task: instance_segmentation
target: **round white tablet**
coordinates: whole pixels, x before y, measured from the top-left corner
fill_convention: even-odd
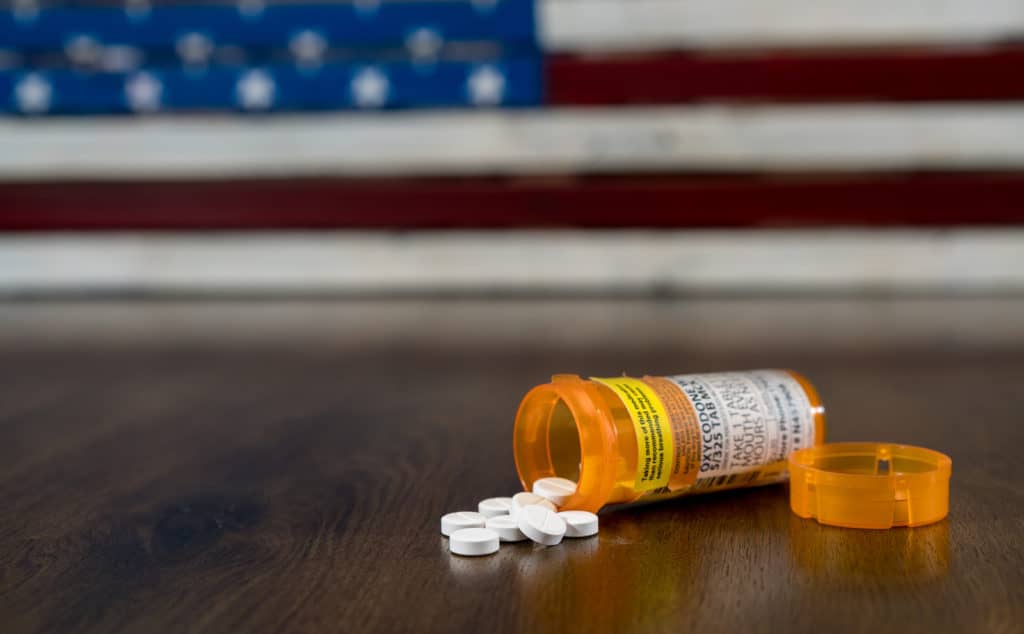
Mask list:
[[[471,528],[484,528],[486,519],[482,514],[474,512],[465,511],[459,512],[448,513],[441,518],[441,534],[447,536],[451,536],[456,530]]]
[[[599,521],[597,515],[586,511],[573,510],[559,512],[558,515],[566,522],[566,531],[565,536],[570,538],[589,537],[597,534],[599,529]]]
[[[497,533],[502,542],[516,542],[525,540],[526,537],[519,528],[517,520],[509,515],[502,515],[493,517],[487,519],[486,528]]]
[[[530,492],[521,492],[516,494],[512,498],[512,504],[511,515],[516,518],[523,508],[533,505],[539,505],[551,511],[557,511],[555,505],[548,500]]]
[[[493,554],[499,550],[499,537],[497,533],[485,528],[465,528],[453,532],[450,537],[449,548],[452,553],[465,556],[477,556]]]
[[[478,505],[478,511],[487,518],[511,514],[512,506],[512,497],[495,497],[483,500]]]
[[[535,542],[548,546],[552,546],[561,542],[566,532],[566,523],[556,512],[539,505],[530,505],[523,508],[517,517],[519,529],[528,537]]]
[[[567,499],[575,493],[577,487],[576,483],[569,479],[557,477],[547,477],[536,480],[533,484],[532,492],[549,500],[557,506],[563,505]]]

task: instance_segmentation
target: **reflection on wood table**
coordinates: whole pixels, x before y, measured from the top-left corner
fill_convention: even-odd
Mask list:
[[[0,628],[5,633],[65,631],[235,632],[678,631],[823,632],[932,631],[1019,632],[1024,625],[1024,469],[1019,454],[1024,443],[1024,300],[693,299],[666,301],[570,301],[376,301],[263,303],[85,302],[0,303]],[[936,448],[953,456],[949,519],[930,527],[872,532],[823,527],[790,514],[785,486],[764,487],[604,512],[600,536],[547,549],[525,544],[506,545],[494,556],[476,559],[451,557],[437,527],[440,515],[519,488],[511,457],[511,421],[522,393],[554,372],[655,374],[791,366],[814,380],[828,409],[831,440],[893,440]]]

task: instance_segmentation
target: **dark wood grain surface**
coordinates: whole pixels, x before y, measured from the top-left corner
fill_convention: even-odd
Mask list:
[[[369,301],[290,303],[0,303],[0,632],[319,632],[1023,632],[1024,613],[1024,299],[810,300]],[[480,560],[451,557],[438,530],[438,516],[517,489],[510,444],[512,418],[522,393],[554,372],[652,374],[776,366],[799,368],[817,384],[828,409],[831,438],[901,441],[945,450],[954,460],[949,519],[930,527],[873,532],[823,527],[790,514],[784,485],[604,512],[600,537],[546,549],[518,543]]]

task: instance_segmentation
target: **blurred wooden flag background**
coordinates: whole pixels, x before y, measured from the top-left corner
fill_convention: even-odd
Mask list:
[[[24,232],[159,230],[630,229],[883,227],[990,227],[980,246],[939,248],[978,264],[973,248],[997,259],[966,278],[1024,285],[1016,242],[1002,243],[1024,216],[1024,4],[1017,0],[542,0],[362,0],[351,2],[145,2],[12,0],[0,10],[0,203],[7,269],[26,271]],[[917,233],[904,238],[919,241],[926,261],[934,238]],[[953,278],[951,261],[944,258],[933,266]],[[648,271],[655,277],[670,266],[662,261]],[[757,280],[756,270],[735,275]]]

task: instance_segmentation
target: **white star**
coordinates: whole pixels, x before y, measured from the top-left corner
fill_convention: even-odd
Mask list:
[[[37,0],[15,0],[13,10],[15,20],[21,22],[26,22],[35,20],[39,14],[39,8]]]
[[[307,29],[300,32],[291,38],[289,45],[289,49],[299,64],[308,65],[316,65],[320,63],[328,47],[325,38],[320,34],[312,30]]]
[[[251,19],[258,18],[263,12],[265,8],[265,4],[264,0],[238,0],[237,7],[239,12],[245,17]]]
[[[212,54],[213,50],[213,44],[209,37],[197,32],[189,32],[178,39],[175,45],[177,53],[186,64],[195,65],[201,65],[206,63]]]
[[[46,112],[50,108],[52,99],[52,85],[40,75],[35,73],[30,73],[22,78],[15,87],[15,94],[19,109],[24,113],[35,114]]]
[[[241,106],[248,110],[267,109],[273,104],[276,87],[274,81],[266,72],[259,70],[251,70],[241,77],[236,86],[237,97]]]
[[[439,33],[432,29],[424,27],[417,29],[408,36],[405,41],[405,45],[413,59],[416,61],[430,61],[435,59],[443,45],[443,40]]]
[[[481,66],[472,72],[466,81],[470,99],[473,104],[481,106],[496,105],[502,102],[505,90],[505,78],[502,73],[491,66]]]
[[[102,69],[112,72],[125,72],[136,69],[141,65],[142,59],[142,54],[141,50],[135,47],[124,45],[111,45],[103,48],[101,52],[101,56],[99,64]]]
[[[389,80],[384,74],[375,68],[370,67],[360,70],[351,81],[350,87],[355,104],[362,108],[373,108],[383,106],[388,99],[388,95],[390,88]]]
[[[125,96],[130,108],[134,111],[141,112],[151,112],[160,109],[163,89],[163,84],[149,73],[141,72],[136,74],[126,81],[124,86]]]
[[[151,6],[149,0],[126,0],[125,12],[128,17],[133,20],[140,20],[149,16],[151,10]]]
[[[99,42],[90,36],[86,35],[77,35],[68,40],[64,48],[66,54],[74,64],[81,66],[94,66],[99,60],[102,50]]]

